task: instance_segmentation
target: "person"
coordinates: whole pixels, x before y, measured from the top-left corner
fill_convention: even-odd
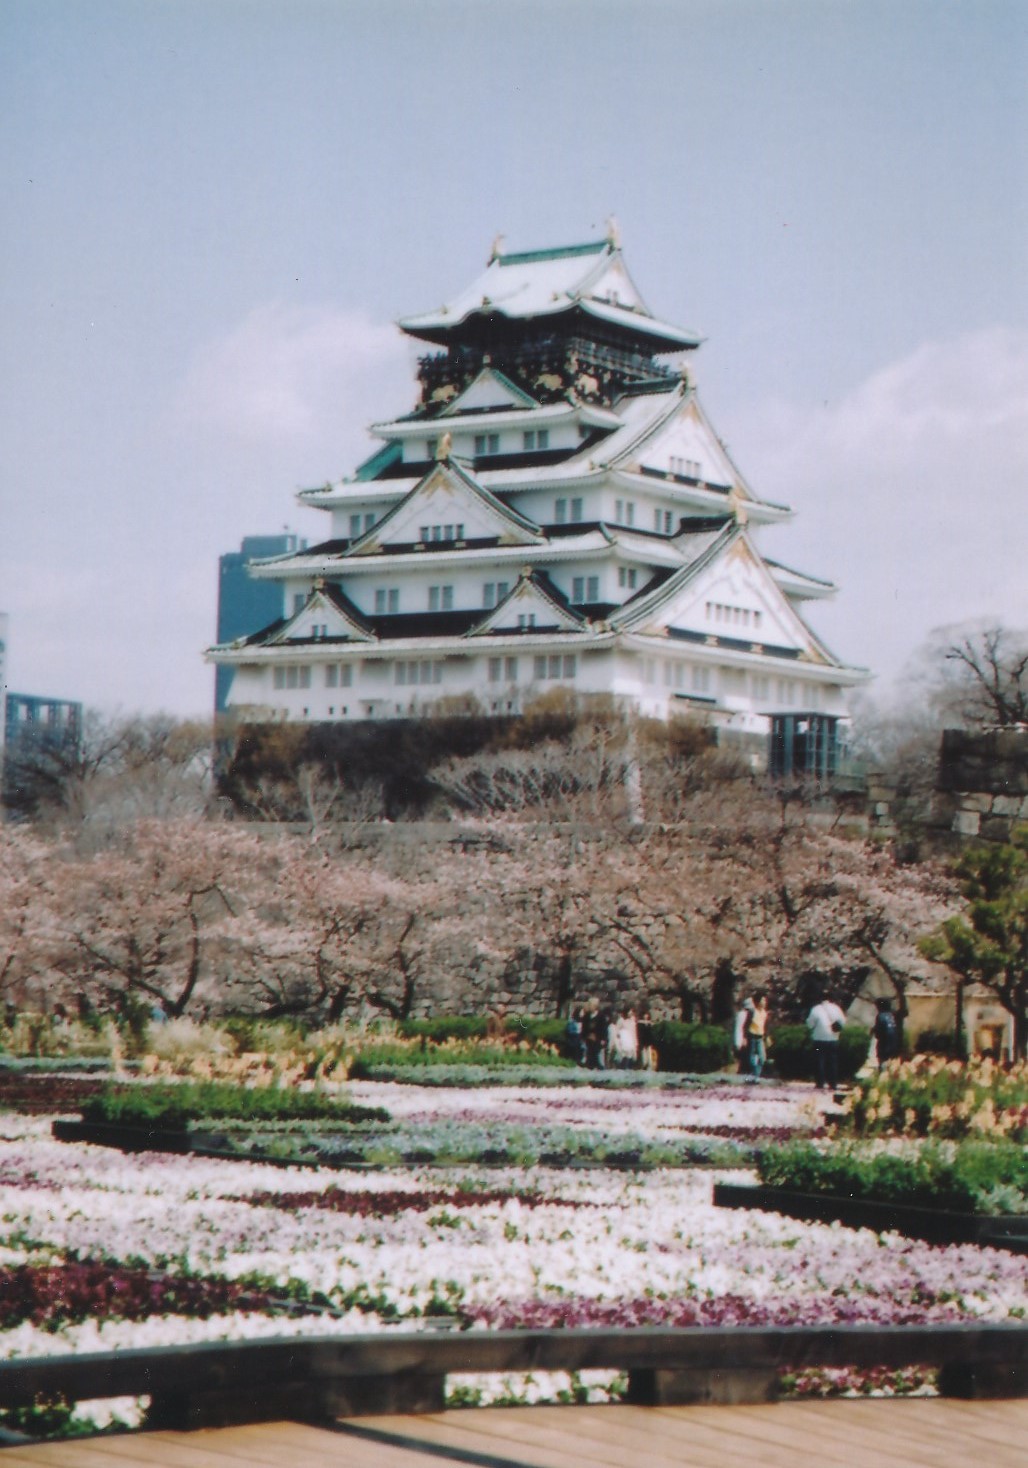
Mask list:
[[[584,1065],[586,1057],[583,1035],[583,1013],[580,1008],[573,1011],[567,1021],[565,1032],[565,1038],[567,1053],[579,1066]]]
[[[634,1011],[626,1006],[622,1010],[620,1016],[614,1018],[610,1032],[610,1046],[611,1060],[614,1067],[622,1069],[634,1068],[638,1059],[639,1048],[637,1022]]]
[[[654,1043],[654,1028],[650,1009],[646,1008],[637,1023],[637,1030],[639,1049],[639,1062],[642,1069],[656,1071],[658,1067],[657,1053]]]
[[[767,996],[765,991],[759,991],[755,996],[746,1029],[747,1051],[747,1060],[750,1082],[756,1084],[761,1077],[766,1061],[766,1035],[768,1015]]]
[[[754,1009],[753,999],[746,998],[735,1017],[733,1035],[733,1046],[738,1062],[738,1074],[746,1074],[748,1059],[748,1034],[750,1018]]]
[[[838,1040],[845,1023],[845,1015],[837,1003],[830,997],[826,996],[810,1010],[806,1023],[814,1046],[817,1089],[823,1089],[826,1084],[833,1090],[838,1084]]]
[[[872,1030],[872,1034],[875,1042],[877,1062],[880,1068],[899,1053],[899,1033],[895,1017],[892,1012],[891,1001],[886,997],[881,997],[876,1001],[877,1013]]]
[[[598,1001],[594,998],[586,1009],[582,1023],[582,1032],[585,1049],[586,1065],[588,1069],[605,1069],[605,1049],[607,1037],[607,1015],[600,1009]]]

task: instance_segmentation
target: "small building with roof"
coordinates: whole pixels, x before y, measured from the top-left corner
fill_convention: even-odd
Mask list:
[[[244,719],[329,722],[422,716],[445,701],[510,716],[556,685],[583,696],[604,695],[642,715],[664,719],[686,714],[729,736],[759,737],[774,772],[832,773],[848,690],[868,675],[836,658],[802,618],[804,603],[833,595],[831,583],[764,557],[757,546],[760,527],[787,519],[790,509],[757,496],[729,455],[700,402],[692,363],[702,338],[653,316],[628,273],[615,229],[602,240],[562,248],[506,253],[497,242],[485,269],[470,286],[437,310],[401,319],[400,329],[433,349],[418,360],[419,401],[411,412],[372,425],[382,445],[346,479],[299,492],[299,501],[329,516],[329,535],[319,544],[252,563],[249,574],[283,588],[285,614],[254,634],[218,643],[206,655],[234,673],[229,703]]]

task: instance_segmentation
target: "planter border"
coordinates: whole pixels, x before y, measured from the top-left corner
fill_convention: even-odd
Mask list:
[[[1028,1253],[1028,1215],[974,1215],[830,1194],[810,1194],[783,1188],[749,1184],[715,1183],[713,1199],[715,1206],[759,1209],[808,1221],[837,1222],[849,1228],[869,1228],[879,1233],[893,1232],[939,1244],[968,1243]]]
[[[350,1415],[438,1411],[442,1406],[447,1372],[613,1369],[629,1372],[629,1399],[643,1405],[773,1401],[782,1371],[819,1366],[897,1366],[920,1364],[939,1367],[941,1394],[965,1397],[1015,1397],[1028,1395],[1028,1328],[1019,1322],[989,1325],[964,1323],[925,1326],[831,1325],[792,1327],[666,1327],[448,1332],[380,1332],[342,1337],[298,1337],[105,1352],[0,1362],[0,1407],[25,1404],[40,1396],[63,1395],[70,1399],[152,1394],[149,1426],[181,1429],[292,1417],[314,1420]]]

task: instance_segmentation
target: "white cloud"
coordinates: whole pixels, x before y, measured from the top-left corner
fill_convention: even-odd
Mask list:
[[[402,379],[408,359],[403,338],[394,326],[373,322],[365,313],[272,304],[259,306],[227,334],[199,349],[178,392],[175,415],[180,422],[254,441],[292,440],[323,432],[327,419],[337,425],[368,405],[369,387]]]
[[[942,343],[929,343],[878,371],[839,402],[817,409],[769,400],[746,423],[733,425],[733,443],[758,493],[793,505],[798,517],[789,525],[764,535],[769,554],[840,582],[840,595],[831,607],[813,608],[812,619],[841,654],[890,676],[934,626],[985,616],[1015,626],[1028,620],[1028,579],[1025,575],[1025,490],[1028,467],[1028,333],[995,327]]]

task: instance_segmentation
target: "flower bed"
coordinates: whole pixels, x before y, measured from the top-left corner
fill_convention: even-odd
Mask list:
[[[1028,1142],[1028,1064],[1023,1062],[1005,1071],[988,1059],[966,1062],[925,1055],[906,1061],[889,1062],[878,1074],[858,1081],[849,1099],[848,1124],[859,1136],[914,1135],[957,1139],[969,1137]]]
[[[66,1146],[49,1138],[44,1122],[10,1116],[0,1137],[0,1271],[76,1267],[178,1281],[212,1281],[267,1300],[266,1309],[242,1308],[226,1293],[223,1308],[204,1315],[183,1290],[176,1312],[128,1320],[99,1309],[84,1319],[57,1313],[47,1329],[30,1318],[0,1330],[0,1355],[18,1356],[262,1335],[333,1334],[389,1327],[428,1328],[437,1316],[469,1329],[538,1325],[900,1323],[1010,1320],[1024,1317],[1026,1261],[999,1250],[969,1246],[933,1247],[909,1240],[713,1206],[710,1172],[568,1172],[536,1167],[381,1170],[373,1179],[312,1168],[289,1175],[265,1166],[143,1153],[130,1158],[106,1149]],[[382,1105],[412,1135],[435,1126],[557,1126],[602,1133],[611,1147],[630,1135],[663,1145],[704,1126],[812,1131],[821,1123],[808,1089],[713,1086],[708,1091],[490,1090],[473,1094],[361,1083],[348,1088],[355,1103]],[[610,1396],[618,1380],[611,1374],[549,1389]]]

